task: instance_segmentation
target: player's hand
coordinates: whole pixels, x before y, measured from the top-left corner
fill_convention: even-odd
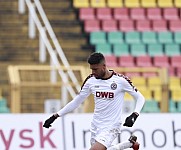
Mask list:
[[[132,127],[136,120],[139,115],[138,113],[134,112],[129,116],[127,117],[124,124],[123,125],[123,126]]]
[[[53,115],[45,121],[43,125],[43,127],[47,128],[51,127],[51,125],[55,120],[56,118],[57,120],[57,116]]]

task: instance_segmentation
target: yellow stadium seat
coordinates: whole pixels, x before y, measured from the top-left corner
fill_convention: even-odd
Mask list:
[[[157,7],[157,5],[156,0],[141,0],[141,6],[145,8],[150,8],[153,7],[151,8]]]
[[[107,6],[111,8],[114,8],[123,7],[123,4],[122,0],[107,0]]]
[[[144,77],[138,76],[134,76],[136,77],[131,77],[131,80],[134,85],[138,88],[144,86],[145,88],[146,84],[146,78]]]
[[[158,7],[165,8],[169,7],[173,7],[173,1],[171,0],[158,0]]]
[[[181,88],[179,89],[171,90],[171,99],[174,101],[181,101]]]
[[[125,94],[124,99],[127,100],[133,100],[133,98],[130,94],[126,93]]]
[[[73,0],[73,6],[76,8],[84,8],[89,7],[89,0]]]
[[[160,77],[151,77],[147,78],[148,85],[147,85],[149,89],[160,89],[162,84]]]
[[[155,96],[153,96],[156,101],[160,102],[162,99],[162,89],[160,89],[162,88],[158,89],[157,88],[153,90],[153,95]]]
[[[143,89],[139,89],[139,90],[142,94],[144,96],[145,100],[149,100],[153,99],[152,92],[150,89],[145,89],[147,88]]]
[[[140,7],[140,1],[138,0],[127,0],[124,2],[125,6],[125,7],[132,8],[136,7]]]
[[[181,8],[181,0],[175,0],[174,3],[177,8]]]
[[[99,8],[106,7],[106,1],[104,0],[90,0],[90,3],[91,7],[95,8]]]
[[[178,77],[170,77],[169,80],[169,89],[172,90],[181,88],[180,78]]]

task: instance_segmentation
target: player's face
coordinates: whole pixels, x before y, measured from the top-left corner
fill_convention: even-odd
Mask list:
[[[95,78],[99,79],[104,77],[106,73],[106,69],[105,64],[102,63],[98,64],[90,65],[90,69],[92,70],[92,74],[96,77]]]

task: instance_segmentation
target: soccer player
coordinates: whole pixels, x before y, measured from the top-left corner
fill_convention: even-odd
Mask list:
[[[93,53],[88,57],[88,62],[92,71],[92,73],[85,80],[82,86],[80,91],[72,101],[71,101],[64,107],[45,121],[43,127],[47,128],[51,127],[51,125],[57,118],[62,116],[72,111],[78,107],[90,94],[94,94],[94,99],[95,105],[93,117],[91,124],[91,136],[90,143],[91,141],[91,146],[90,150],[120,150],[128,148],[132,148],[135,150],[139,150],[139,145],[136,141],[137,137],[133,135],[130,137],[128,141],[112,146],[112,143],[117,136],[121,133],[121,124],[122,108],[125,92],[128,92],[136,101],[136,103],[134,111],[131,115],[127,117],[123,126],[132,127],[140,113],[141,110],[144,104],[145,100],[143,96],[136,88],[132,83],[129,78],[121,74],[117,73],[112,70],[109,70],[106,66],[105,58],[103,54],[99,53]]]

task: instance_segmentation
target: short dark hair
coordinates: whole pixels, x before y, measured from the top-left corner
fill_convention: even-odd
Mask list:
[[[101,53],[95,52],[91,54],[88,59],[88,62],[90,65],[99,64],[103,62],[105,62],[105,58],[103,54]]]

